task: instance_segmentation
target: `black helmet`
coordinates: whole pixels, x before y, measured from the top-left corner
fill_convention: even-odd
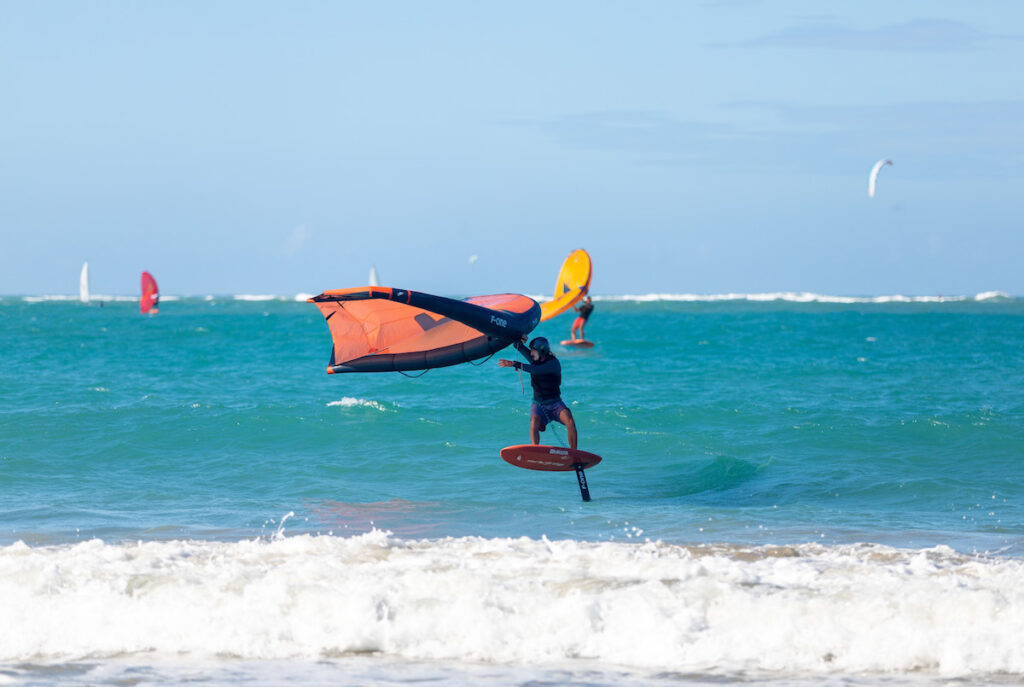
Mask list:
[[[550,354],[550,345],[548,341],[545,337],[535,337],[529,344],[529,348],[536,351],[543,356],[546,356]]]

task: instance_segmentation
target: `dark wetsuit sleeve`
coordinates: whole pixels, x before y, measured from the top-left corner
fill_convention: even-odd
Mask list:
[[[538,364],[522,363],[519,368],[531,374],[542,374],[551,373],[560,374],[560,363],[556,358],[552,357],[542,363]]]

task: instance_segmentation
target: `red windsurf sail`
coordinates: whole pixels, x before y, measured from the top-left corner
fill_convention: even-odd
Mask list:
[[[159,294],[156,281],[149,272],[143,271],[141,277],[141,287],[140,310],[143,314],[150,313],[155,315],[158,311]]]

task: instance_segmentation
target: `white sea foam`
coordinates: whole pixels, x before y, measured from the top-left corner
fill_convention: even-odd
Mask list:
[[[1012,297],[1007,294],[999,291],[989,291],[980,293],[975,296],[975,300],[981,301],[984,300],[1007,299]]]
[[[691,294],[657,293],[634,295],[594,296],[594,300],[645,302],[669,301],[688,302],[711,302],[734,301],[769,302],[778,301],[804,303],[816,302],[821,303],[853,304],[868,303],[930,303],[959,302],[977,300],[1007,299],[1012,297],[1002,292],[990,291],[971,296],[958,295],[916,296],[899,295],[863,296],[839,296],[805,292],[737,293],[713,294]]]
[[[23,296],[23,301],[28,302],[64,301],[75,301],[79,300],[79,296],[63,295],[39,295],[37,296]]]
[[[48,302],[60,302],[79,301],[80,296],[76,295],[50,294],[52,295],[31,295],[23,296],[22,300],[29,303]],[[106,295],[93,293],[90,297],[90,303],[85,305],[95,306],[97,301],[102,302],[139,302],[139,296],[121,295]],[[181,296],[167,296],[161,295],[160,298],[161,303],[180,300]]]
[[[44,302],[79,301],[79,295],[74,295],[51,294],[49,295],[29,295],[23,297],[23,301],[31,303],[40,302]],[[139,302],[139,296],[113,295],[105,295],[92,293],[90,297],[91,305],[95,305],[96,301],[111,302]],[[160,300],[164,300],[163,295]]]
[[[579,659],[648,670],[681,672],[892,673],[1024,676],[1024,564],[1020,560],[966,557],[944,548],[908,552],[879,546],[736,548],[514,539],[454,538],[406,542],[376,531],[351,538],[307,535],[230,543],[186,541],[108,544],[95,540],[69,546],[32,548],[20,542],[0,549],[0,662],[59,661],[120,656],[237,657],[245,659],[322,658],[370,653],[401,659],[456,660],[535,666]]]
[[[276,295],[264,294],[237,294],[233,296],[233,300],[244,301],[253,301],[258,302],[262,301],[285,300],[284,298]]]
[[[332,401],[327,403],[327,407],[334,407],[338,406],[347,408],[356,407],[366,407],[385,412],[394,410],[397,406],[392,404],[386,405],[376,401],[349,397],[344,397],[337,401]]]

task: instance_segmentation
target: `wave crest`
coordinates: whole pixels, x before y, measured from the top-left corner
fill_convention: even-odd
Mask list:
[[[336,401],[327,402],[327,407],[343,407],[347,408],[358,407],[365,407],[384,412],[393,412],[398,404],[389,404],[390,407],[376,401],[349,397],[345,397]]]
[[[826,303],[849,304],[872,303],[936,303],[1012,299],[1007,293],[996,291],[988,291],[972,296],[957,295],[949,296],[910,296],[897,294],[877,296],[839,296],[805,292],[734,293],[716,294],[694,294],[654,293],[637,295],[595,296],[594,300],[637,302],[673,301],[678,302],[713,302],[734,301],[767,302],[779,301],[801,303]]]
[[[399,658],[533,664],[580,658],[647,669],[676,671],[927,672],[946,676],[997,673],[1024,675],[1024,562],[960,555],[947,548],[903,550],[880,546],[690,547],[665,544],[466,538],[408,541],[375,531],[351,538],[306,535],[236,542],[160,542],[109,544],[96,540],[70,546],[33,548],[19,543],[0,549],[0,598],[4,599],[5,621],[0,627],[0,662],[10,662],[149,654],[266,659],[335,657],[370,652]]]

